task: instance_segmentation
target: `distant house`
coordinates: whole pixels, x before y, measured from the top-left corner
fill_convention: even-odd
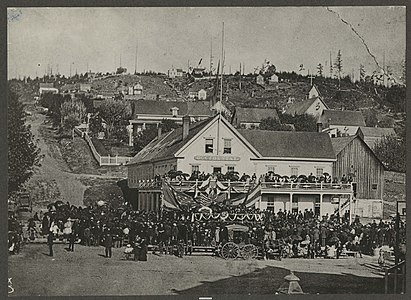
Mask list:
[[[261,120],[271,117],[279,121],[279,117],[275,109],[263,108],[246,108],[236,107],[235,111],[232,118],[232,124],[237,128],[243,128],[248,129],[254,127],[259,127]]]
[[[215,112],[216,113],[222,113],[227,119],[231,119],[231,112],[221,101],[217,101],[213,106],[212,104],[211,110]]]
[[[382,218],[384,186],[384,174],[385,168],[382,163],[366,143],[359,137],[359,136],[355,136],[331,138],[331,142],[338,161],[333,163],[333,168],[332,173],[334,177],[341,178],[344,174],[347,178],[351,176],[353,180],[354,200],[353,211],[353,215],[357,215],[361,217],[378,218]]]
[[[310,90],[308,95],[308,99],[319,97],[321,97],[321,94],[317,86],[314,84]]]
[[[198,78],[204,77],[205,69],[203,68],[193,68],[192,72],[191,73],[192,76]]]
[[[322,114],[319,119],[319,123],[322,125],[323,131],[328,132],[331,137],[348,136],[355,135],[359,127],[364,127],[366,126],[364,118],[360,111],[336,110],[324,110]]]
[[[55,88],[53,83],[40,83],[39,88],[39,93],[40,95],[44,93],[51,93],[55,94],[59,93],[59,90],[56,88]]]
[[[260,85],[264,85],[264,76],[260,74],[256,77],[256,83]]]
[[[176,69],[172,68],[171,70],[168,70],[168,77],[171,78],[182,77],[183,75],[184,74],[182,69]]]
[[[318,118],[322,115],[323,111],[328,109],[328,107],[321,97],[315,97],[313,98],[305,99],[305,100],[298,102],[291,102],[285,110],[285,113],[292,115],[292,116],[299,115],[307,114],[312,115],[317,118]]]
[[[387,136],[396,136],[396,132],[393,128],[389,128],[367,127],[359,127],[356,133],[371,149],[373,149],[375,144],[382,139]]]
[[[207,94],[206,90],[202,89],[201,88],[198,92],[198,96],[197,96],[199,100],[205,100],[207,98]]]
[[[210,103],[206,101],[185,102],[181,101],[167,101],[145,100],[130,100],[132,105],[132,116],[129,122],[133,127],[131,132],[139,132],[145,129],[149,126],[156,126],[161,123],[163,119],[169,119],[173,120],[178,124],[182,124],[182,120],[183,116],[189,115],[192,121],[197,121],[206,119],[213,115],[212,111],[210,109]],[[129,135],[129,145],[133,144],[132,134]]]
[[[207,97],[207,91],[205,89],[201,88],[199,90],[198,86],[197,88],[190,88],[188,96],[190,99],[194,99],[205,100]]]
[[[143,86],[140,84],[138,83],[134,85],[128,87],[128,95],[141,95],[143,92]]]
[[[279,81],[279,79],[277,75],[275,74],[273,74],[269,79],[269,84],[271,84],[278,83]]]

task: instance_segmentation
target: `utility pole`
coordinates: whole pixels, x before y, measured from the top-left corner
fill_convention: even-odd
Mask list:
[[[331,52],[330,50],[330,78],[332,78],[333,69],[332,65],[332,61]]]
[[[210,77],[212,74],[213,61],[212,48],[212,39],[211,39],[210,54],[210,63],[209,67]]]
[[[221,57],[222,63],[221,74],[221,78],[220,95],[220,100],[222,103],[223,87],[223,81],[224,63],[224,21],[222,24],[222,48]]]
[[[137,74],[137,60],[138,46],[138,40],[136,40],[136,44],[135,59],[135,72],[133,73]]]

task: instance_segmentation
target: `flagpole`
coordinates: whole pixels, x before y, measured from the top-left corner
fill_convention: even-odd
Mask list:
[[[221,58],[222,64],[221,77],[221,81],[220,96],[220,100],[222,103],[222,98],[223,82],[223,78],[224,62],[224,21],[222,24],[222,49]]]

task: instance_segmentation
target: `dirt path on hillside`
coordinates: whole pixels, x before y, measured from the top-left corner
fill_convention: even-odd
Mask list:
[[[31,125],[31,129],[44,157],[41,162],[41,166],[33,177],[33,180],[55,181],[63,201],[68,201],[74,205],[81,206],[83,205],[83,194],[87,187],[82,184],[77,178],[78,174],[74,174],[67,172],[68,168],[61,156],[58,146],[46,142],[46,137],[42,136],[40,128],[43,129],[46,125],[43,123],[46,118],[44,115],[34,112],[32,117],[28,120]]]

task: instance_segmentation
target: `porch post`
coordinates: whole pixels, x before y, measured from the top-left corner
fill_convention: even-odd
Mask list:
[[[292,214],[292,205],[293,193],[290,193],[290,203],[289,210]]]
[[[352,196],[350,193],[349,198],[349,224],[353,223],[352,222],[352,212],[353,214],[352,209]]]
[[[323,212],[323,193],[320,193],[320,221],[322,220]]]

